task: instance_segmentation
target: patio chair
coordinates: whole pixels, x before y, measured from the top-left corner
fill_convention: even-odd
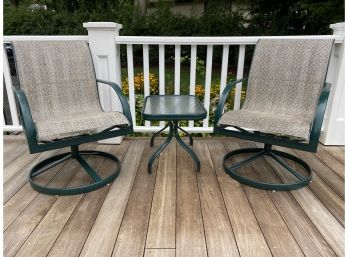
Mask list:
[[[215,116],[214,133],[264,143],[264,148],[252,148],[240,149],[227,153],[224,158],[223,163],[225,172],[238,181],[247,185],[268,190],[291,190],[300,188],[309,184],[312,174],[310,166],[298,157],[281,151],[272,149],[272,145],[276,145],[305,151],[316,152],[325,110],[331,86],[325,82],[327,70],[333,44],[333,40],[323,40],[313,39],[309,40],[295,39],[284,40],[272,39],[263,39],[258,41],[254,53],[247,84],[247,91],[245,100],[242,109],[224,112],[225,102],[232,88],[247,79],[235,81],[227,85],[220,97]],[[236,172],[239,168],[263,156],[269,156],[283,167],[282,171],[275,169],[279,172],[288,172],[292,174],[292,180],[277,184],[258,180]],[[244,160],[228,165],[229,158],[243,154],[254,154]],[[300,167],[295,169],[284,158],[296,162]],[[299,172],[303,168],[305,172]]]
[[[120,162],[114,155],[99,151],[79,151],[79,145],[81,144],[128,134],[133,132],[131,114],[127,100],[120,89],[115,83],[97,79],[95,73],[89,47],[85,41],[17,41],[12,43],[20,88],[13,89],[18,103],[23,127],[31,154],[66,147],[70,147],[72,151],[54,156],[40,162],[31,169],[29,176],[29,181],[34,189],[45,194],[60,195],[70,195],[88,192],[102,187],[113,181],[118,175],[120,171]],[[39,175],[70,159],[75,159],[90,176],[92,183],[72,188],[52,188],[38,183]],[[109,85],[117,94],[123,108],[123,112],[104,112],[100,105],[97,86],[97,82]],[[97,156],[109,159],[116,164],[116,168],[112,168],[112,173],[103,178],[86,162],[84,156]]]

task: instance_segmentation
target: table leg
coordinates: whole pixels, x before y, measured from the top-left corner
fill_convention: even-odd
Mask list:
[[[189,137],[191,147],[193,144],[193,139],[190,133],[189,133],[182,128],[178,126],[176,127],[183,132]]]
[[[172,122],[169,122],[165,128],[169,126],[170,126],[170,130],[168,135],[166,139],[153,154],[150,158],[148,162],[148,173],[151,174],[152,172],[152,166],[154,161],[158,156],[167,146],[171,141],[173,137],[174,133],[174,126]],[[155,136],[154,134],[153,138]],[[158,131],[157,133],[159,133]]]
[[[175,122],[174,125],[174,135],[178,142],[188,153],[192,158],[194,161],[196,165],[196,171],[199,172],[200,170],[200,161],[198,157],[192,149],[186,144],[185,143],[181,138],[178,132],[178,128],[180,129],[177,122]],[[192,138],[191,136],[190,138]]]
[[[170,122],[168,122],[165,127],[158,131],[153,134],[150,141],[150,146],[153,147],[154,143],[155,136],[159,135],[159,134],[167,128],[170,124]]]

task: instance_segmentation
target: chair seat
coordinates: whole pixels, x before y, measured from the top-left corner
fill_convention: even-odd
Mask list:
[[[218,126],[235,126],[240,127],[246,129],[250,129],[264,133],[279,134],[284,136],[297,137],[307,139],[309,138],[312,120],[308,118],[299,117],[291,115],[287,115],[268,113],[246,110],[240,109],[242,110],[237,110],[225,112],[218,122]]]
[[[126,127],[130,125],[127,119],[122,113],[118,112],[101,112],[87,113],[80,113],[70,114],[63,117],[55,117],[49,120],[41,120],[35,122],[39,142],[49,141],[87,134],[94,134],[101,131],[113,126],[122,127]]]

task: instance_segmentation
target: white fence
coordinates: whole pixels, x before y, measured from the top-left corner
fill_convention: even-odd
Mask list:
[[[29,36],[5,36],[3,41],[28,40],[88,40],[90,46],[98,78],[115,81],[121,86],[121,64],[120,45],[126,45],[127,53],[127,66],[129,90],[129,99],[134,125],[136,114],[136,99],[134,83],[133,45],[142,45],[143,55],[142,71],[144,75],[144,86],[143,91],[145,96],[150,95],[150,76],[149,47],[157,46],[158,50],[159,86],[159,94],[165,94],[166,80],[165,54],[167,45],[174,45],[174,94],[180,94],[181,76],[181,49],[183,45],[190,46],[190,70],[189,93],[195,95],[197,54],[197,47],[206,46],[204,97],[203,101],[205,108],[209,111],[210,103],[210,91],[211,87],[213,51],[216,46],[222,47],[220,86],[220,94],[226,85],[229,59],[229,51],[231,46],[238,47],[238,61],[236,75],[237,80],[248,74],[243,74],[246,46],[255,44],[261,37],[161,37],[118,36],[122,25],[114,23],[85,23],[84,27],[88,29],[88,36],[51,36],[47,37]],[[326,144],[344,144],[344,92],[344,43],[344,23],[332,25],[335,35],[303,36],[291,36],[269,37],[282,39],[299,38],[309,39],[313,38],[320,39],[327,38],[336,39],[328,71],[327,81],[334,85],[332,89],[326,116],[323,127],[323,134],[321,141]],[[7,59],[4,54],[4,76],[14,125],[4,125],[4,131],[16,131],[21,130],[11,89],[12,84],[9,72]],[[117,100],[117,96],[105,85],[99,85],[101,104],[105,110],[119,110],[120,106]],[[214,130],[209,123],[209,112],[208,117],[203,121],[203,125],[198,127],[191,121],[185,129],[190,132],[205,133],[210,133]],[[154,132],[160,129],[163,124],[159,126],[152,126],[150,122],[146,121],[144,126],[133,125],[136,132]],[[242,87],[241,82],[236,88],[234,103],[234,109],[240,109]]]

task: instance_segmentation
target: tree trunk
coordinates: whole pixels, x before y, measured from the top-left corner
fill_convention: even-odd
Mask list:
[[[150,0],[135,0],[134,4],[135,10],[135,15],[144,16],[146,15],[148,2]]]

